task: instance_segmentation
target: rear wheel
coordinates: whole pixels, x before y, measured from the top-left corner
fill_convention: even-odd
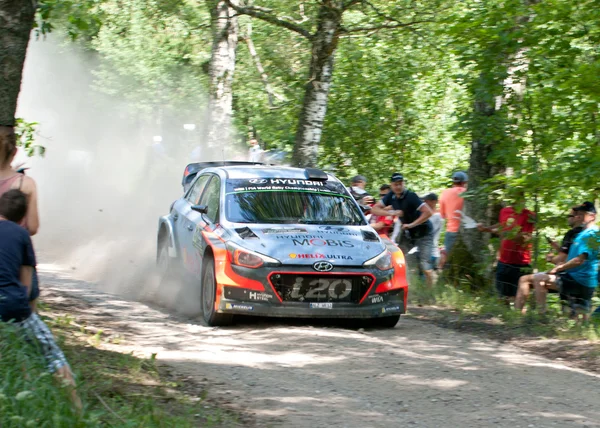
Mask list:
[[[400,318],[400,315],[396,315],[394,316],[377,318],[371,320],[373,327],[380,328],[394,328],[398,322]]]
[[[214,268],[214,262],[212,258],[205,258],[205,266],[202,278],[201,291],[202,309],[204,321],[210,326],[220,326],[231,325],[233,318],[233,316],[229,314],[220,314],[215,311],[216,291],[216,282]]]

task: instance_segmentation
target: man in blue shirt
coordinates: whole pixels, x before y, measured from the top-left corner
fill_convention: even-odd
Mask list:
[[[592,202],[585,202],[573,210],[583,213],[583,231],[579,233],[568,250],[567,261],[554,267],[548,274],[548,281],[535,281],[537,303],[540,313],[545,312],[546,297],[548,290],[557,290],[568,297],[570,302],[577,307],[584,308],[586,315],[590,309],[592,296],[598,284],[598,258],[600,246],[600,233],[598,228],[595,224],[596,218],[596,210]]]

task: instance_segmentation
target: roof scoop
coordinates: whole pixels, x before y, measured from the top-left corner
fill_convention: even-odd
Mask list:
[[[315,168],[305,168],[305,175],[307,179],[314,181],[327,181],[328,177],[327,173],[319,169]]]

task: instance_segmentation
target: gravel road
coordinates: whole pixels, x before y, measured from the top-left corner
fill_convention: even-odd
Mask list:
[[[445,329],[407,317],[401,319],[395,329],[358,331],[344,328],[341,324],[305,323],[292,320],[244,320],[232,328],[209,328],[196,319],[175,315],[169,311],[98,291],[93,284],[75,280],[64,273],[46,271],[43,275],[44,297],[62,312],[76,311],[77,319],[103,330],[105,336],[120,335],[124,339],[117,344],[107,341],[103,347],[124,352],[157,353],[157,361],[169,365],[177,374],[210,384],[210,395],[232,403],[250,413],[258,426],[284,427],[386,427],[409,426],[434,427],[567,427],[600,426],[600,380],[598,375],[576,369],[531,354],[512,346]]]

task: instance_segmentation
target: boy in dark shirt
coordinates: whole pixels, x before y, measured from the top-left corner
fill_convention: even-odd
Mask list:
[[[62,379],[69,385],[72,402],[77,408],[81,410],[81,402],[76,393],[73,375],[64,354],[57,345],[51,332],[42,320],[31,309],[28,298],[32,282],[32,273],[36,263],[32,243],[28,232],[18,224],[24,217],[27,210],[27,197],[22,191],[14,189],[6,192],[0,198],[0,321],[5,322],[12,322],[24,333],[27,340],[38,344],[43,355],[49,372]]]

